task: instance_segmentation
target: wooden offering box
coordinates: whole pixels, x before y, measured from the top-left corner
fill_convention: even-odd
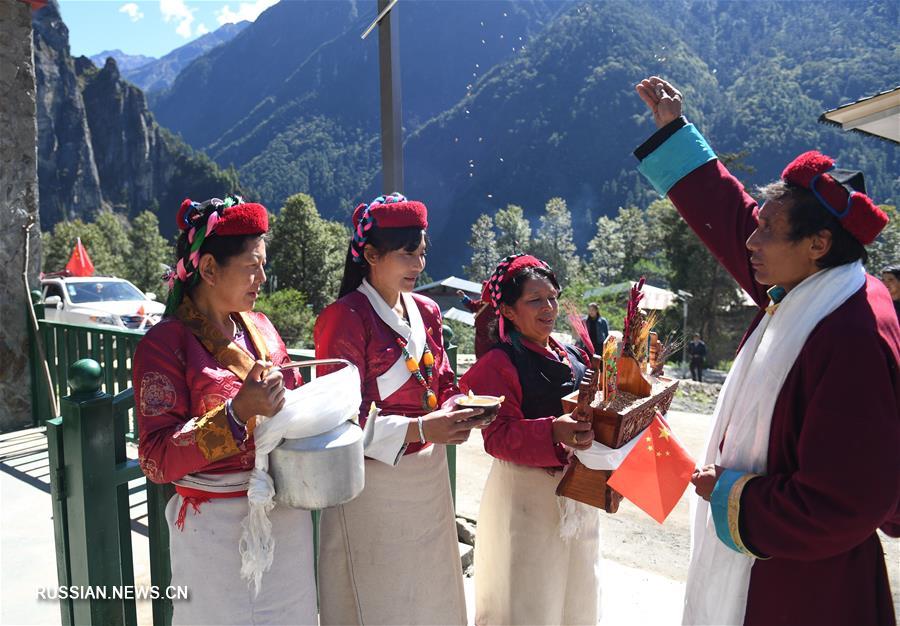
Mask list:
[[[618,360],[618,388],[610,401],[605,401],[590,370],[580,388],[562,399],[564,411],[572,413],[574,419],[591,420],[596,441],[611,448],[618,449],[630,441],[651,423],[657,411],[665,413],[671,404],[679,381],[662,376],[654,377],[643,374],[637,361],[630,357],[620,356]],[[557,494],[603,509],[609,513],[616,512],[622,496],[607,486],[607,481],[612,474],[612,470],[590,470],[575,458],[557,488]]]

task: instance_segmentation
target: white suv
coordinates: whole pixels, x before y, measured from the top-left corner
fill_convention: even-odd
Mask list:
[[[41,281],[43,301],[45,306],[45,319],[78,324],[98,324],[133,329],[146,329],[159,321],[166,307],[155,300],[155,294],[142,292],[127,280],[114,277],[74,277],[62,274],[45,274]]]

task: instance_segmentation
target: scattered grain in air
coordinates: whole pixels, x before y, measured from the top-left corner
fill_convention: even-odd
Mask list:
[[[507,17],[507,13],[505,11],[503,14],[503,17]]]
[[[502,33],[500,36],[500,39],[504,39],[504,35]]]
[[[476,63],[475,66],[476,68],[480,68],[480,64]]]
[[[483,38],[481,41],[482,44],[485,44],[486,42]]]
[[[500,162],[504,162],[504,159],[501,157],[499,158]]]
[[[493,195],[491,194],[487,194],[488,199],[489,198],[493,198]]]

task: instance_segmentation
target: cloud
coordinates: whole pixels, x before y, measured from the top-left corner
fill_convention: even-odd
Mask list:
[[[255,21],[258,16],[267,9],[278,3],[278,0],[257,0],[250,2],[239,2],[236,9],[232,9],[230,5],[226,5],[220,10],[216,14],[219,24],[234,23],[242,21]]]
[[[168,23],[173,21],[177,24],[176,29],[176,33],[183,38],[190,38],[194,18],[193,11],[186,6],[185,0],[160,0],[159,5],[160,11],[165,22]]]
[[[207,34],[209,31],[205,24],[202,23],[197,26],[195,31],[195,35],[200,36]]]
[[[125,13],[129,17],[132,22],[136,22],[144,18],[144,13],[141,12],[138,6],[135,2],[130,2],[125,4],[120,7],[119,12]]]

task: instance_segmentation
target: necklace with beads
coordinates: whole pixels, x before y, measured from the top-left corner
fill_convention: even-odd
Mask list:
[[[548,344],[549,349],[556,354],[560,362],[568,366],[570,371],[570,376],[574,379],[575,374],[567,352],[563,347],[557,345],[550,341]]]
[[[416,380],[424,389],[422,400],[423,409],[431,411],[437,408],[437,398],[431,387],[433,376],[434,357],[426,343],[422,356],[422,363],[425,369],[425,374],[422,373],[419,362],[410,354],[407,348],[407,342],[402,338],[398,337],[396,340],[403,353],[406,365],[409,371]]]

